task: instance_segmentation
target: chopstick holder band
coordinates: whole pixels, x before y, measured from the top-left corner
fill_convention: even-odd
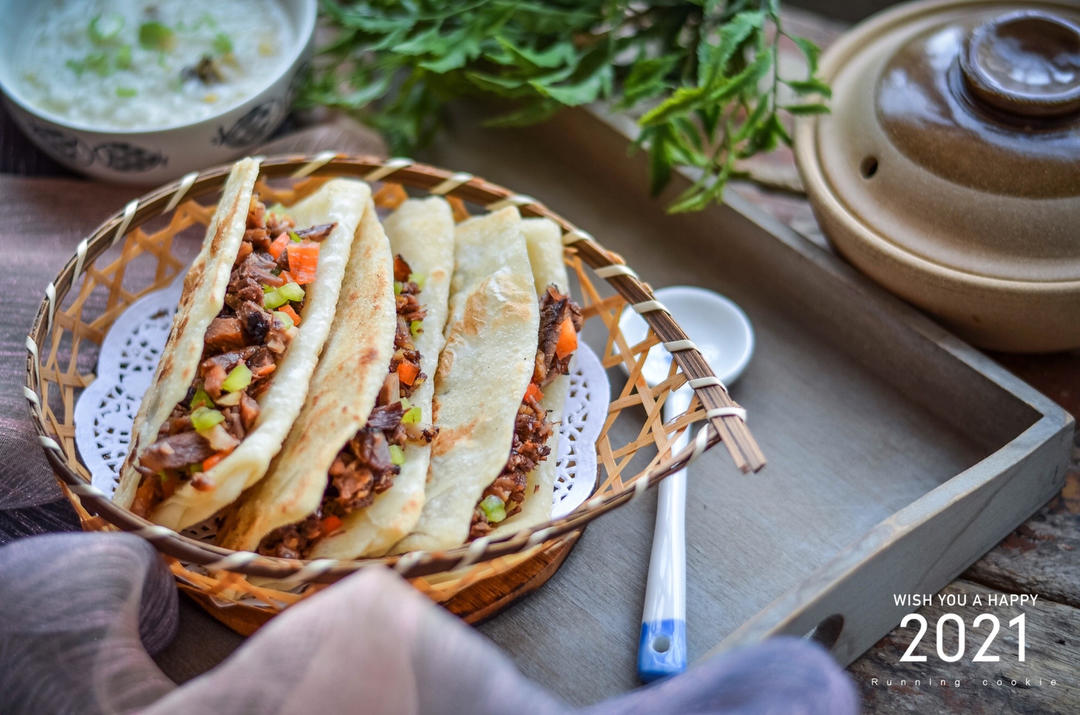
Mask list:
[[[150,525],[134,530],[131,533],[144,539],[151,540],[158,538],[169,538],[176,535],[176,532],[163,526],[155,524]]]
[[[514,194],[503,199],[494,202],[484,207],[490,212],[494,212],[509,206],[521,207],[531,204],[540,204],[535,198],[521,194]]]
[[[301,178],[309,175],[324,166],[336,157],[337,152],[329,149],[318,154],[310,161],[295,171],[291,176],[293,178]]]
[[[399,170],[409,166],[414,163],[412,159],[401,157],[396,157],[388,160],[380,167],[370,172],[364,176],[365,180],[371,182],[379,180],[392,174]]]
[[[687,383],[694,390],[711,386],[715,386],[721,388],[726,394],[729,390],[724,383],[718,378],[714,376],[705,376],[703,377],[690,379]]]
[[[167,213],[173,210],[187,193],[198,177],[200,172],[195,171],[187,174],[182,177],[180,181],[177,189],[173,194],[165,208],[163,213]]]
[[[620,264],[611,264],[611,265],[599,267],[594,270],[597,276],[606,279],[621,275],[632,277],[636,279],[639,278],[638,274],[628,266]]]
[[[423,556],[423,552],[411,552],[401,555],[394,566],[394,570],[400,574],[404,574],[411,570],[416,565],[419,563]]]
[[[444,195],[452,191],[462,185],[470,181],[475,177],[471,174],[466,172],[458,172],[453,174],[445,180],[429,190],[430,194],[440,195]]]
[[[720,417],[731,416],[737,417],[744,422],[746,421],[747,412],[744,408],[735,406],[727,406],[710,409],[706,413],[706,417],[709,419]]]
[[[676,340],[664,342],[662,344],[665,349],[670,353],[691,350],[699,350],[698,346],[692,341],[688,339],[682,339],[680,340]]]
[[[594,241],[594,236],[583,230],[575,227],[573,230],[564,234],[562,238],[562,242],[564,246],[569,246],[584,240]]]
[[[708,445],[710,424],[706,423],[697,432],[693,441],[693,450],[687,461],[685,466],[687,466],[701,456],[705,451]],[[745,408],[734,406],[729,406],[710,409],[706,413],[707,420],[719,417],[733,416],[738,418],[745,422],[747,414]]]
[[[205,565],[205,568],[209,571],[215,571],[222,570],[229,571],[247,565],[259,557],[254,553],[249,551],[238,551]]]
[[[115,246],[124,236],[136,212],[139,203],[138,199],[134,199],[127,204],[123,211],[122,217],[112,241],[110,247]]]
[[[332,559],[323,558],[312,560],[293,574],[284,578],[279,581],[279,588],[290,588],[301,583],[306,583],[325,573],[335,566],[337,562]]]
[[[54,282],[50,281],[46,287],[45,292],[48,305],[48,309],[46,329],[46,333],[50,332],[52,328],[55,314],[56,304],[56,290]]]
[[[77,246],[76,251],[76,260],[74,272],[72,278],[73,283],[82,274],[86,257],[88,252],[88,238],[84,237]]]
[[[657,311],[669,312],[664,304],[657,300],[647,300],[632,305],[633,310],[639,314]]]

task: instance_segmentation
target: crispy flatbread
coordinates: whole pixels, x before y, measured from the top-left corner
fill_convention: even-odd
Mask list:
[[[151,521],[179,530],[200,522],[234,501],[243,490],[261,480],[303,405],[312,373],[330,329],[352,244],[361,216],[361,209],[370,199],[370,189],[364,182],[334,178],[310,196],[286,209],[300,226],[334,222],[334,228],[322,242],[315,281],[308,285],[301,325],[274,374],[270,386],[259,400],[260,412],[254,426],[235,450],[202,475],[201,482],[210,488],[197,489],[187,481],[150,514]],[[191,286],[187,285],[159,371],[148,393],[151,417],[133,427],[140,437],[134,442],[118,491],[129,505],[140,476],[133,468],[140,446],[151,444],[169,412],[185,395],[195,375],[207,326],[221,309],[234,260],[244,232],[247,210],[259,165],[251,160],[237,164],[223,199],[229,207],[227,217],[219,211],[210,227],[226,236],[220,247],[208,239],[192,270],[199,269]],[[234,177],[241,183],[231,186]]]
[[[266,478],[245,492],[230,511],[219,535],[219,545],[236,550],[254,550],[265,535],[277,528],[304,519],[318,507],[325,488],[327,471],[343,444],[365,424],[384,381],[392,353],[396,321],[393,291],[393,263],[387,239],[368,191],[358,206],[362,212],[343,282],[333,328],[308,389],[306,400]]]
[[[490,532],[490,538],[497,538],[547,521],[551,518],[558,446],[558,428],[569,389],[569,375],[560,375],[544,388],[541,404],[547,411],[553,430],[548,442],[551,451],[547,458],[539,463],[529,476],[521,509]],[[561,293],[569,295],[569,280],[564,261],[560,230],[557,224],[547,218],[531,218],[522,220],[522,232],[526,241],[536,294],[541,296],[549,285],[554,284]]]
[[[450,316],[446,329],[446,341],[436,371],[433,413],[439,432],[432,446],[425,505],[413,532],[392,548],[397,553],[420,549],[440,549],[458,546],[466,540],[473,510],[484,489],[501,473],[510,451],[516,414],[533,372],[538,339],[539,311],[518,209],[511,207],[458,224],[455,234],[455,265],[450,294]]]
[[[146,445],[153,443],[162,425],[178,402],[184,399],[197,371],[204,344],[203,338],[207,328],[223,305],[233,263],[243,238],[247,213],[260,164],[255,159],[243,159],[234,164],[206,233],[201,249],[185,276],[183,289],[171,330],[160,361],[133,423],[129,452],[121,469],[121,478],[112,500],[124,508],[130,508],[141,477],[134,467],[136,457]]]
[[[431,408],[435,385],[434,375],[444,340],[443,331],[448,315],[448,297],[454,261],[454,224],[449,204],[443,198],[408,199],[384,223],[392,253],[401,255],[410,265],[413,271],[426,279],[419,296],[420,302],[426,309],[422,332],[415,338],[414,345],[421,355],[421,371],[430,377],[411,394],[410,404],[421,409],[421,423],[432,424]],[[411,531],[419,518],[425,499],[425,486],[429,465],[431,445],[408,442],[404,448],[405,460],[390,489],[377,496],[373,504],[348,515],[339,531],[316,542],[310,554],[311,558],[351,558],[380,556]]]
[[[363,214],[353,244],[334,319],[334,333],[328,340],[308,390],[308,397],[267,477],[245,492],[229,514],[217,540],[225,548],[250,551],[273,529],[297,522],[318,508],[326,485],[326,473],[341,447],[365,424],[387,373],[394,342],[393,258],[368,191],[360,205]]]

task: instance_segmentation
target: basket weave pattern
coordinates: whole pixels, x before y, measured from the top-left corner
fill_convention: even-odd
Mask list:
[[[288,204],[312,192],[328,178],[343,175],[382,183],[374,198],[381,207],[393,208],[411,192],[446,196],[458,221],[476,212],[516,205],[524,216],[544,216],[557,221],[564,233],[564,260],[576,282],[585,320],[602,324],[606,337],[601,357],[607,369],[624,362],[631,377],[611,404],[597,445],[599,472],[595,494],[569,516],[496,540],[482,538],[454,549],[356,561],[282,559],[218,548],[151,523],[120,508],[92,486],[75,448],[73,414],[76,397],[91,381],[99,347],[113,321],[138,297],[167,286],[186,263],[176,255],[179,233],[199,234],[210,219],[229,166],[191,174],[128,204],[79,243],[75,254],[48,287],[28,339],[26,396],[39,438],[66,494],[88,530],[128,530],[150,540],[168,560],[182,587],[224,604],[255,601],[270,614],[311,593],[257,587],[243,577],[251,575],[284,579],[293,586],[329,583],[370,565],[390,566],[437,600],[518,564],[561,538],[566,539],[594,518],[630,501],[722,440],[740,469],[755,472],[765,461],[745,426],[742,411],[714,376],[700,353],[632,269],[586,234],[536,201],[463,173],[454,173],[401,159],[324,155],[286,156],[264,160],[257,189],[264,201]],[[640,376],[647,349],[661,342],[676,356],[668,379],[651,389]],[[620,314],[629,302],[651,325],[646,340],[630,346],[617,327]],[[697,396],[687,412],[665,425],[660,410],[669,393],[689,380]],[[609,434],[620,419],[635,423],[645,415],[634,440],[617,445]],[[669,447],[675,434],[703,422],[689,447],[672,456]],[[648,464],[631,469],[631,461],[649,454]]]

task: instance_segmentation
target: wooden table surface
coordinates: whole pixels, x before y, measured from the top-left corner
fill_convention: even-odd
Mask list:
[[[969,659],[946,665],[935,658],[932,638],[925,639],[915,653],[929,656],[926,663],[899,663],[899,658],[913,638],[912,629],[896,629],[852,665],[849,671],[861,688],[866,710],[883,713],[957,711],[970,712],[1080,712],[1077,672],[1080,653],[1080,457],[1078,450],[1062,493],[987,554],[945,590],[956,595],[1034,593],[1040,596],[1036,605],[1028,608],[1027,671],[1056,674],[1064,680],[1057,688],[994,686],[969,688],[885,686],[886,680],[940,678],[974,680],[1010,677],[1006,664],[972,663]],[[77,528],[76,518],[49,477],[49,468],[32,437],[21,392],[25,335],[43,290],[87,227],[73,221],[64,231],[5,249],[21,251],[18,274],[7,278],[8,307],[0,327],[0,484],[20,484],[23,488],[0,492],[0,543],[46,531]],[[168,649],[158,659],[164,670],[176,679],[186,679],[212,666],[233,650],[240,641],[184,599],[180,626],[187,646]],[[1075,387],[1080,370],[1080,353],[1043,356],[993,356],[1080,418],[1080,387]],[[22,221],[30,234],[35,212],[111,200],[103,211],[140,190],[89,186],[78,195],[58,196],[47,205],[26,205],[33,195],[0,178],[0,208],[7,221]],[[0,174],[30,176],[71,176],[34,149],[0,110]],[[769,191],[747,183],[734,188],[804,234],[823,242],[806,200],[795,193]],[[787,28],[827,45],[843,28],[803,12],[791,12]],[[757,166],[757,171],[788,180],[794,175],[791,153],[779,152]],[[969,624],[985,607],[929,608],[920,611],[932,622],[945,610],[957,613]]]

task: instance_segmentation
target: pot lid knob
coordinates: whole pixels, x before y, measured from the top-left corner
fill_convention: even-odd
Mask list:
[[[1021,10],[1004,14],[975,27],[966,37],[959,61],[965,83],[976,100],[996,110],[1019,117],[1054,117],[1080,111],[1080,26],[1048,12],[1036,10]]]

